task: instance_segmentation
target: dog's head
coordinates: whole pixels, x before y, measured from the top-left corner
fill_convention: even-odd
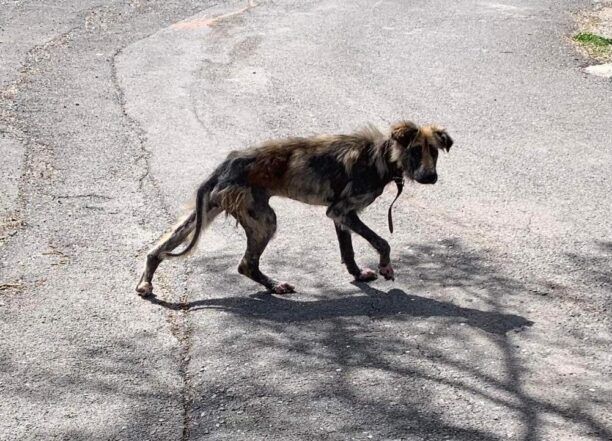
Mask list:
[[[437,174],[436,167],[439,150],[449,151],[453,141],[445,130],[432,125],[420,127],[413,123],[408,121],[401,121],[391,126],[391,138],[395,143],[392,159],[400,163],[405,176],[422,184],[434,184],[437,180]]]

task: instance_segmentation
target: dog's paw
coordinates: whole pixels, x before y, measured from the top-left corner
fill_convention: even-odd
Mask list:
[[[153,291],[153,286],[150,282],[146,282],[142,281],[144,282],[140,282],[136,288],[137,294],[143,297],[150,295]]]
[[[273,287],[272,291],[276,294],[286,294],[295,292],[295,290],[294,286],[286,282],[281,282],[279,283]]]
[[[387,280],[394,280],[394,271],[390,263],[388,264],[379,266],[379,271],[382,276]]]
[[[375,271],[369,268],[365,268],[361,270],[359,274],[355,276],[355,280],[359,282],[367,282],[372,281],[377,279],[378,277]]]

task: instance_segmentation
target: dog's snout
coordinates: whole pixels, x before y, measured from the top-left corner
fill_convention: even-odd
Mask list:
[[[416,177],[416,181],[422,184],[433,184],[437,182],[438,177],[436,172],[431,172],[427,173],[422,173],[417,176]]]
[[[429,175],[424,179],[424,183],[429,184],[434,184],[437,180],[437,174],[434,173]]]

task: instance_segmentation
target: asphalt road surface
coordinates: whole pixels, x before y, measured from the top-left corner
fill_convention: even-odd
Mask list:
[[[566,0],[443,1],[405,0],[211,2],[207,1],[0,0],[0,440],[607,440],[612,438],[611,298],[612,238],[612,88],[609,80],[583,74],[584,61],[570,44],[575,12],[591,4]],[[399,118],[443,124],[456,141],[449,154],[440,156],[436,186],[408,185],[395,210],[395,234],[387,233],[386,210],[395,193],[391,186],[363,215],[366,222],[390,241],[397,280],[354,285],[341,264],[334,231],[322,208],[275,198],[280,229],[263,257],[263,270],[297,285],[298,294],[272,297],[235,271],[246,244],[242,230],[220,216],[192,257],[162,263],[156,277],[156,298],[144,301],[133,292],[147,248],[170,226],[201,181],[227,153],[272,137],[346,132],[371,121],[383,129]],[[375,265],[376,255],[362,240],[355,239],[359,263]]]

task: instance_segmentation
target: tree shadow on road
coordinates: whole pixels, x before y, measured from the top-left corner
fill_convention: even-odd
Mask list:
[[[578,268],[583,270],[577,276],[592,285],[608,288],[612,287],[612,241],[596,241],[590,255],[581,255],[574,253],[567,253],[566,257],[571,263],[573,268]]]
[[[323,295],[299,299],[274,296],[260,292],[244,297],[238,296],[214,297],[179,303],[151,297],[148,301],[170,309],[194,312],[217,311],[224,314],[224,329],[211,329],[216,338],[198,341],[206,347],[192,349],[214,355],[203,355],[206,372],[192,396],[193,435],[227,437],[243,432],[250,439],[309,439],[315,432],[320,439],[366,439],[370,435],[378,439],[436,439],[481,440],[506,439],[537,440],[549,436],[546,419],[555,419],[578,436],[587,433],[603,438],[612,436],[612,432],[574,402],[556,403],[532,392],[530,370],[515,338],[532,325],[532,320],[508,311],[508,299],[527,295],[524,283],[504,275],[486,257],[464,249],[456,239],[431,244],[413,244],[395,260],[403,278],[411,282],[410,292],[398,287],[384,292],[373,285],[355,284],[355,290],[330,289],[322,282],[315,286]],[[206,262],[206,270],[226,273],[238,256]],[[442,291],[473,300],[478,307],[459,306],[452,295],[440,296]],[[305,260],[286,255],[272,263],[277,268],[287,267],[289,262]],[[314,275],[319,269],[316,262],[301,271]],[[554,344],[542,336],[534,335],[551,348]]]

